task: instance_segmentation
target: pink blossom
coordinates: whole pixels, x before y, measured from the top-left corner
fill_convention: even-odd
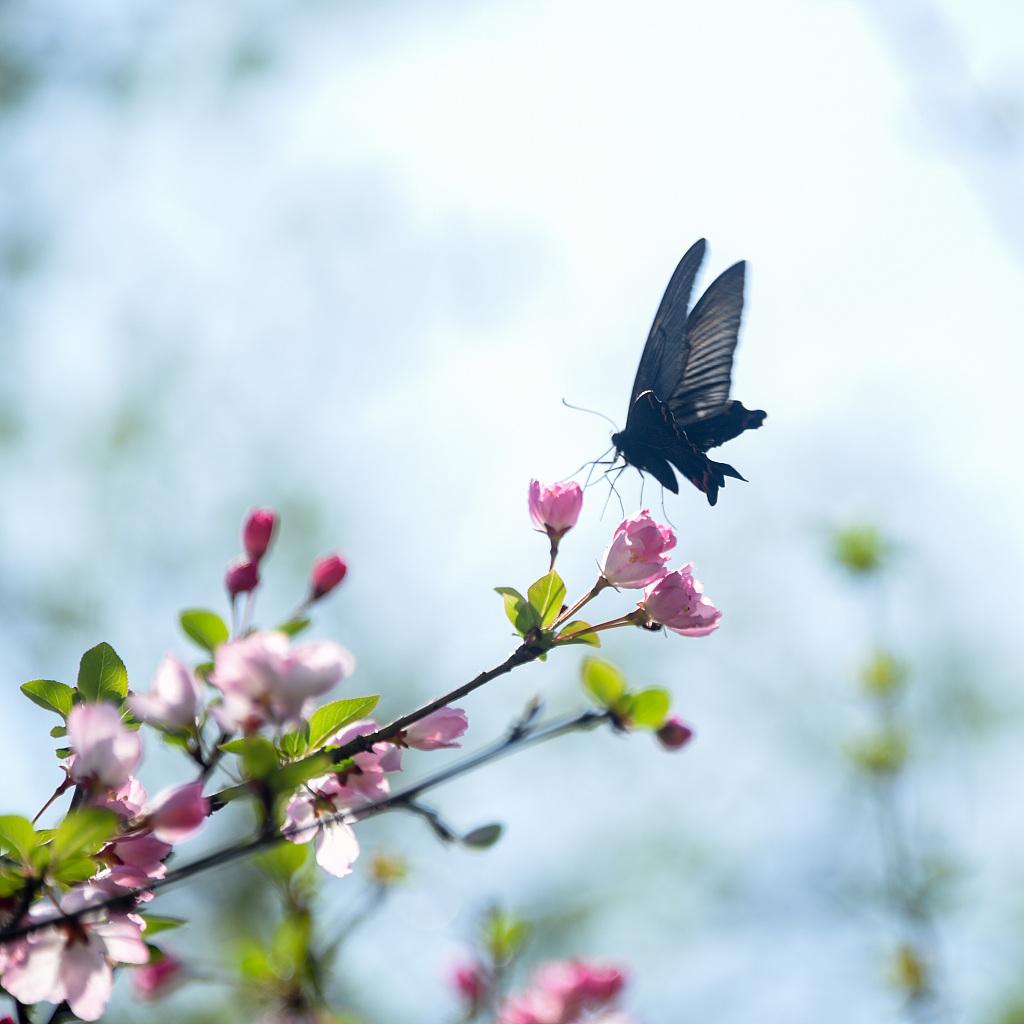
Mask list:
[[[201,691],[193,673],[181,662],[172,656],[167,656],[162,660],[155,674],[149,694],[134,694],[128,698],[129,707],[136,717],[151,724],[174,729],[189,729],[195,725]]]
[[[239,593],[247,593],[256,589],[260,581],[258,564],[254,561],[240,560],[230,566],[225,575],[225,586],[229,595],[233,600]]]
[[[149,952],[142,937],[143,920],[135,915],[97,911],[73,922],[42,929],[7,945],[0,981],[7,991],[22,1003],[30,1005],[43,1001],[59,1003],[66,1000],[75,1016],[85,1021],[100,1020],[112,992],[113,982],[112,965],[116,963],[143,964],[149,960]],[[68,892],[61,901],[61,909],[67,913],[77,912],[105,893],[86,884]],[[54,916],[53,908],[38,903],[30,912],[31,918],[44,919]]]
[[[703,585],[692,576],[692,565],[688,564],[681,569],[668,573],[648,588],[639,607],[645,612],[651,622],[662,625],[682,635],[696,637],[706,636],[718,628],[722,613],[703,593]]]
[[[146,801],[146,792],[140,781],[132,776],[120,787],[101,793],[94,794],[92,800],[93,805],[113,811],[123,818],[129,820],[136,817],[141,811]]]
[[[157,838],[166,843],[177,843],[187,838],[200,828],[210,812],[209,801],[202,794],[202,782],[194,782],[175,788],[165,790],[155,798],[153,805],[148,809],[147,824]]]
[[[315,841],[317,863],[332,875],[342,877],[350,873],[353,865],[359,854],[359,845],[352,828],[338,816],[338,809],[330,798],[307,795],[293,797],[286,807],[284,829],[286,838],[293,843],[301,844]],[[315,789],[315,784],[311,782],[309,787]]]
[[[628,1024],[628,1018],[621,1016],[611,1005],[625,984],[624,974],[616,968],[590,964],[576,960],[547,963],[537,971],[526,991],[506,1001],[499,1012],[498,1024],[575,1024],[617,1021],[621,1024]]]
[[[249,514],[243,527],[243,544],[251,562],[259,562],[266,553],[268,549],[278,522],[278,516],[270,509],[256,509]]]
[[[644,509],[623,521],[617,528],[603,558],[602,575],[607,582],[616,587],[635,589],[644,587],[665,574],[670,550],[676,545],[676,537],[670,528],[653,520],[648,510]]]
[[[70,765],[71,778],[76,782],[114,788],[124,785],[142,759],[142,740],[138,733],[124,727],[119,711],[110,703],[78,704],[72,708],[67,721],[69,744],[74,752]]]
[[[148,878],[162,877],[166,870],[162,862],[172,853],[172,845],[150,833],[140,833],[118,839],[105,848],[106,859],[113,862],[114,867],[127,866]]]
[[[485,968],[477,961],[457,965],[453,968],[451,976],[453,986],[465,1002],[468,1015],[475,1015],[478,1011],[485,995],[490,985]]]
[[[689,743],[693,736],[693,729],[680,718],[673,715],[668,718],[656,732],[657,739],[665,749],[674,751],[680,749]]]
[[[537,529],[554,538],[559,538],[576,525],[582,506],[584,492],[576,482],[543,485],[535,479],[530,481],[528,503],[530,516]]]
[[[165,951],[163,956],[137,968],[131,972],[135,991],[140,1000],[147,1002],[155,1001],[165,995],[184,979],[184,965],[179,959]]]
[[[310,600],[314,601],[322,598],[339,586],[346,576],[348,571],[347,563],[337,554],[331,554],[316,561],[311,572],[311,583]]]
[[[461,708],[443,707],[431,713],[408,727],[401,735],[402,742],[409,747],[427,751],[445,748],[460,747],[461,744],[454,741],[465,733],[468,727],[468,717]]]
[[[223,701],[212,710],[224,730],[251,732],[268,722],[283,726],[300,725],[304,707],[311,698],[325,693],[354,670],[355,661],[348,651],[334,642],[320,642],[293,647],[288,637],[282,632],[256,632],[242,639],[221,645],[215,652],[215,667],[209,682],[223,693]]]

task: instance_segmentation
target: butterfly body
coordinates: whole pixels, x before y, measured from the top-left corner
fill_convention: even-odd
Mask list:
[[[687,309],[695,275],[703,259],[706,244],[702,238],[683,257],[668,285],[646,343],[634,381],[625,429],[611,436],[618,454],[627,464],[651,475],[670,490],[678,494],[678,484],[673,467],[704,493],[712,506],[727,478],[744,479],[732,466],[709,459],[706,452],[745,431],[759,427],[767,414],[761,410],[750,410],[729,397],[733,356],[737,342],[742,309],[745,263],[735,264],[713,281],[691,312]]]

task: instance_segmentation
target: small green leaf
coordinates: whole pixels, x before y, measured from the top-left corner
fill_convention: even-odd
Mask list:
[[[558,642],[566,644],[584,644],[599,648],[601,644],[600,637],[595,633],[583,632],[590,628],[590,624],[581,620],[576,620],[563,627],[557,636]],[[571,639],[563,639],[579,632],[580,636],[575,636]]]
[[[644,690],[632,695],[628,700],[628,706],[627,715],[630,723],[634,728],[647,729],[658,729],[663,725],[669,711],[671,702],[669,693],[665,690],[660,688],[652,688]]]
[[[295,619],[291,619],[276,627],[277,631],[282,632],[289,636],[295,636],[304,631],[311,625],[312,619],[305,617]]]
[[[199,678],[206,682],[209,676],[213,671],[215,667],[215,663],[211,661],[208,661],[197,664],[194,669],[195,675]]]
[[[494,845],[499,839],[503,831],[503,826],[497,822],[475,828],[463,836],[461,841],[464,846],[476,849],[485,849]]]
[[[0,898],[7,898],[23,890],[25,885],[25,878],[21,874],[4,870],[0,870]],[[95,865],[93,867],[95,873]]]
[[[108,643],[102,643],[88,650],[82,657],[78,677],[78,689],[85,701],[92,703],[108,700],[118,703],[128,694],[128,677],[124,664],[113,648]]]
[[[497,963],[506,965],[512,961],[521,949],[529,933],[529,926],[524,920],[516,918],[504,911],[495,908],[487,917],[484,927],[484,942],[488,951]]]
[[[335,766],[329,754],[317,754],[277,769],[262,776],[267,785],[277,793],[282,793],[294,790],[310,779],[329,774]]]
[[[515,588],[499,587],[495,591],[503,597],[506,615],[518,633],[524,635],[531,630],[540,627],[540,616],[530,603]]]
[[[317,750],[342,727],[369,714],[377,704],[380,695],[368,696],[334,701],[316,710],[310,718],[308,725],[310,750]]]
[[[23,817],[14,815],[0,816],[0,849],[17,854],[23,863],[28,862],[32,853],[43,839],[34,829],[31,823]]]
[[[229,638],[229,631],[227,626],[221,618],[214,612],[203,609],[186,609],[180,613],[179,620],[184,633],[199,646],[212,653],[218,646],[226,642]]]
[[[27,682],[21,685],[21,691],[34,703],[46,710],[53,711],[65,718],[70,712],[73,702],[74,692],[73,688],[57,681],[40,679]]]
[[[584,658],[581,668],[583,685],[597,703],[605,707],[611,707],[627,692],[626,680],[621,671],[607,661],[592,657]]]
[[[309,748],[309,732],[308,723],[299,730],[287,733],[281,737],[279,746],[282,752],[289,758],[301,757]]]
[[[529,603],[538,615],[541,628],[549,628],[557,618],[562,608],[566,592],[566,588],[558,573],[553,570],[529,586],[528,595]]]
[[[118,828],[118,817],[114,812],[93,808],[71,811],[55,831],[52,842],[52,854],[55,862],[82,855],[91,855],[97,852]]]
[[[50,731],[50,736],[54,738],[59,738],[67,736],[67,730],[66,726],[53,726]]]
[[[146,926],[145,933],[147,939],[162,932],[178,928],[182,926],[186,923],[185,919],[168,916],[145,915]]]
[[[272,877],[286,882],[307,863],[309,851],[313,849],[312,844],[298,844],[290,842],[283,842],[254,856],[253,863]]]
[[[72,752],[71,748],[67,747],[57,748],[54,753],[58,760],[62,760],[70,756]]]
[[[279,763],[277,750],[271,742],[264,737],[254,735],[230,741],[221,745],[220,749],[240,756],[245,775],[251,779],[264,779],[277,770]]]
[[[73,857],[59,862],[55,868],[51,867],[49,877],[64,887],[69,887],[88,880],[96,875],[98,868],[97,862],[91,857],[83,855]]]

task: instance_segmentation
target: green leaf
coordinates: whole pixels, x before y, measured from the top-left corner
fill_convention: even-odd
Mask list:
[[[245,775],[251,779],[264,779],[277,770],[279,765],[278,753],[272,742],[264,737],[254,735],[230,741],[221,745],[220,749],[240,756]]]
[[[299,758],[309,750],[309,734],[308,723],[302,729],[290,732],[281,737],[279,746],[282,752],[289,758]]]
[[[148,938],[165,931],[176,929],[182,926],[186,923],[185,919],[175,917],[151,915],[144,915],[146,922],[145,936]]]
[[[475,828],[463,836],[461,841],[464,846],[477,849],[485,849],[494,845],[499,839],[503,831],[503,826],[497,822]]]
[[[46,710],[53,711],[65,718],[70,712],[73,702],[74,692],[73,688],[63,683],[52,680],[39,680],[30,681],[22,684],[21,690],[32,702]]]
[[[229,638],[229,631],[227,626],[221,618],[214,612],[204,609],[186,609],[180,613],[179,620],[182,628],[186,635],[198,645],[208,651],[212,652],[221,644],[225,643]]]
[[[272,877],[286,882],[307,863],[309,853],[313,848],[313,844],[298,844],[290,842],[283,842],[254,856],[253,863]]]
[[[506,615],[518,633],[524,635],[531,630],[540,627],[540,617],[535,609],[515,588],[499,587],[495,591],[503,597]]]
[[[50,736],[54,738],[59,738],[67,736],[67,730],[66,726],[56,726],[50,729]]]
[[[279,768],[262,776],[267,785],[277,793],[282,793],[294,790],[310,779],[329,774],[334,768],[333,760],[327,753],[315,755]]]
[[[88,856],[96,853],[115,832],[118,826],[118,817],[114,812],[93,808],[87,808],[70,812],[57,828],[52,839],[52,855],[54,860],[59,861],[83,855]]]
[[[0,898],[6,898],[22,891],[25,886],[25,878],[22,874],[0,869]],[[93,867],[95,873],[95,865]]]
[[[305,617],[295,619],[291,619],[276,627],[276,631],[284,633],[289,636],[295,636],[304,631],[311,625],[312,619]]]
[[[113,648],[108,643],[102,643],[87,651],[82,657],[78,677],[78,689],[85,701],[92,703],[108,700],[118,703],[128,694],[128,677],[124,664]]]
[[[39,845],[43,837],[36,833],[31,823],[23,817],[14,815],[0,816],[0,849],[17,854],[23,863],[28,862],[33,850]]]
[[[194,669],[196,676],[206,682],[209,676],[214,671],[215,663],[211,661],[207,661],[196,665]]]
[[[67,747],[57,748],[54,753],[58,760],[62,760],[70,756],[72,752],[71,748]]]
[[[629,697],[627,714],[631,725],[635,728],[648,729],[659,729],[664,723],[670,708],[670,695],[666,690],[659,688],[651,688],[639,692]]]
[[[626,678],[612,663],[597,658],[589,657],[584,659],[581,667],[583,686],[597,703],[605,707],[612,707],[626,692]]]
[[[508,964],[519,952],[528,936],[529,926],[524,920],[516,918],[502,910],[494,909],[487,917],[484,927],[484,942],[493,959],[500,964]]]
[[[55,868],[51,868],[50,877],[64,887],[69,887],[88,880],[96,875],[98,868],[97,862],[91,857],[83,855],[81,856],[74,856],[57,864]]]
[[[558,573],[553,570],[546,575],[533,583],[528,590],[528,599],[531,606],[536,612],[539,618],[541,628],[549,628],[557,618],[562,608],[566,592],[566,588]]]
[[[584,644],[599,648],[602,643],[597,633],[587,633],[582,631],[590,628],[590,624],[581,620],[575,620],[562,628],[557,637],[560,643],[569,644]],[[578,632],[582,634],[571,639],[562,639]]]
[[[334,701],[316,710],[310,718],[308,725],[310,750],[317,750],[335,733],[344,726],[369,714],[377,704],[380,695],[368,696]]]

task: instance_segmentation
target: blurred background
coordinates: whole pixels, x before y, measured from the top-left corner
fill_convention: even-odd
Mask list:
[[[411,877],[341,956],[333,992],[364,1021],[446,1022],[458,1015],[445,973],[493,900],[537,922],[528,957],[586,954],[629,965],[631,1007],[640,1021],[1020,1021],[1024,959],[1018,590],[1024,559],[1018,397],[1024,360],[1024,6],[1004,0],[720,0],[716,3],[453,2],[33,3],[0,3],[0,600],[7,633],[0,660],[9,693],[27,678],[72,679],[82,650],[106,639],[124,656],[134,687],[144,689],[162,653],[191,654],[174,621],[182,606],[223,607],[221,580],[247,509],[269,504],[284,516],[258,617],[276,622],[296,604],[313,557],[340,548],[352,564],[348,582],[319,617],[315,635],[342,640],[360,659],[349,693],[380,692],[386,718],[501,661],[514,644],[493,585],[524,586],[546,570],[546,542],[529,530],[527,480],[561,478],[608,446],[608,424],[562,406],[562,397],[622,421],[639,351],[674,262],[699,235],[711,243],[703,283],[739,258],[751,264],[733,395],[770,415],[763,429],[731,442],[726,456],[751,482],[729,484],[714,510],[690,487],[664,507],[725,620],[707,641],[613,632],[603,650],[637,683],[668,685],[698,741],[671,757],[645,737],[575,736],[451,785],[433,802],[462,828],[501,819],[507,834],[486,854],[440,847],[415,819],[366,824],[362,844],[407,856]],[[33,814],[59,780],[42,711],[13,695],[0,722],[5,811]],[[469,748],[495,735],[535,692],[555,711],[580,705],[576,650],[519,671],[469,700]],[[161,902],[197,920],[167,948],[229,959],[231,921],[256,907],[248,870],[234,867]],[[595,486],[559,561],[571,593],[587,588],[621,509]],[[860,677],[880,644],[903,661],[898,788],[890,786],[893,750],[877,748],[877,685]],[[920,919],[891,896],[880,806],[898,815],[914,869],[932,880]],[[149,1011],[122,992],[111,1020],[231,1019],[230,992],[211,983]],[[835,559],[835,528],[874,522],[885,536],[883,573],[845,572]],[[937,999],[917,1001],[906,931],[924,927]],[[325,883],[321,898],[340,921],[359,902],[361,881]],[[151,742],[145,779],[151,790],[174,778],[175,758]],[[619,482],[628,513],[642,500],[632,472]],[[236,818],[193,842],[193,854],[229,835]],[[650,484],[643,497],[661,517],[661,498]]]

